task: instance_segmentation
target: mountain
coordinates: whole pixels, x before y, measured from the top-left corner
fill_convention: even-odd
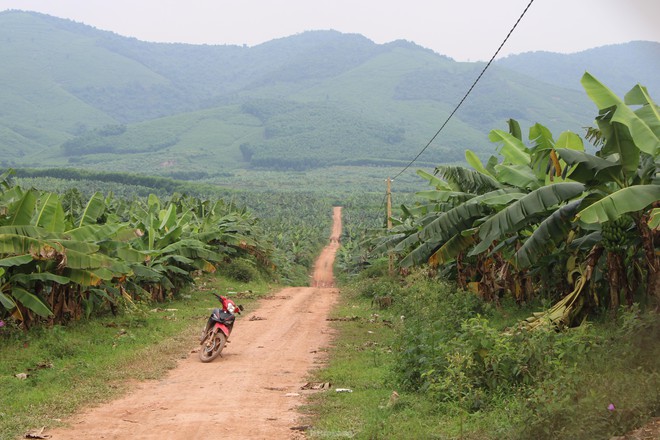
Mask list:
[[[573,54],[560,54],[540,51],[508,56],[495,62],[499,66],[510,69],[547,83],[582,91],[579,80],[586,70],[596,77],[619,95],[625,94],[634,84],[639,83],[646,86],[651,94],[657,96],[660,92],[660,43],[647,41],[635,41],[630,43],[604,46]]]
[[[271,41],[254,47],[148,43],[66,20],[32,12],[8,11],[0,13],[0,137],[1,166],[22,167],[76,167],[101,170],[116,170],[183,177],[212,176],[243,169],[304,170],[332,166],[399,166],[408,162],[430,140],[483,69],[484,63],[462,63],[403,40],[379,45],[360,35],[326,31],[312,31]],[[487,158],[495,149],[486,136],[492,128],[506,129],[506,119],[516,118],[524,128],[540,121],[556,133],[569,129],[581,133],[584,126],[591,125],[596,112],[582,90],[575,86],[582,73],[544,75],[552,67],[558,73],[582,66],[582,72],[592,65],[615,65],[623,50],[604,47],[569,56],[550,54],[545,68],[538,68],[540,54],[525,54],[500,60],[490,68],[444,130],[417,163],[428,165],[463,161],[466,147]],[[653,83],[655,64],[641,60],[631,72]],[[629,88],[637,82],[617,67],[617,78]],[[635,43],[657,50],[658,43]]]

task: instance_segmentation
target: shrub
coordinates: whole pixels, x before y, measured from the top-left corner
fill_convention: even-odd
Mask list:
[[[660,321],[656,312],[641,313],[634,307],[629,310],[622,310],[616,323],[598,328],[601,343],[556,365],[554,374],[541,378],[525,399],[523,423],[517,427],[519,438],[559,439],[577,439],[610,438],[617,435],[622,435],[660,413],[660,354]],[[572,348],[579,350],[581,345],[575,344]]]
[[[234,280],[244,282],[250,282],[260,278],[259,272],[254,262],[244,258],[236,258],[221,267],[221,273],[229,277]]]
[[[436,372],[444,371],[447,366],[447,345],[455,336],[460,329],[463,321],[480,313],[490,313],[489,306],[474,294],[456,289],[448,283],[428,280],[416,280],[412,278],[409,283],[401,289],[400,297],[396,302],[396,310],[404,317],[405,327],[401,336],[397,362],[395,368],[400,384],[407,390],[428,390]]]

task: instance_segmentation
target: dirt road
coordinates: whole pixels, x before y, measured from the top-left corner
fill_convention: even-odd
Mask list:
[[[69,427],[46,432],[55,440],[84,439],[159,439],[184,440],[228,438],[243,439],[283,439],[302,438],[302,434],[290,428],[299,424],[297,406],[303,403],[305,392],[300,389],[307,381],[307,372],[323,362],[322,348],[330,343],[331,331],[325,319],[338,297],[338,291],[334,288],[332,268],[341,232],[341,208],[334,208],[332,232],[329,243],[316,262],[310,287],[286,288],[261,301],[257,309],[243,314],[237,321],[230,341],[221,358],[207,364],[200,362],[196,353],[191,354],[163,379],[139,384],[131,394],[102,406],[85,411],[72,419]],[[191,341],[191,348],[196,347],[196,341]]]

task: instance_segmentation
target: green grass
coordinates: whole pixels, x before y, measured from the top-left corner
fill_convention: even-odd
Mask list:
[[[249,306],[252,300],[268,293],[271,287],[263,282],[242,283],[220,277],[205,277],[196,281],[197,285],[178,299],[156,305],[140,305],[135,309],[125,311],[117,316],[108,316],[71,323],[65,327],[36,328],[26,333],[6,326],[0,329],[0,434],[0,439],[7,440],[21,435],[30,429],[58,425],[62,419],[87,406],[110,400],[128,391],[135,381],[159,378],[177,365],[177,361],[187,356],[207,318],[208,310],[216,305],[217,301],[209,292],[228,294],[239,303]],[[23,380],[15,376],[23,372],[29,376]]]
[[[322,394],[316,394],[309,409],[316,414],[315,428],[308,433],[311,438],[339,438],[370,430],[370,425],[377,424],[392,411],[385,407],[392,391],[387,385],[389,381],[389,367],[392,357],[390,353],[395,336],[395,332],[370,310],[367,300],[357,302],[351,299],[333,313],[335,319],[347,319],[347,321],[338,321],[334,324],[342,333],[331,350],[331,359],[328,366],[314,375],[315,381],[332,383],[332,390]],[[335,392],[335,388],[348,388],[354,392]]]
[[[335,321],[339,334],[330,352],[328,366],[315,372],[310,380],[331,383],[333,389],[312,395],[306,408],[309,439],[347,438],[366,439],[605,439],[627,432],[660,414],[660,323],[655,312],[622,311],[616,323],[596,321],[582,328],[562,333],[550,332],[517,336],[502,332],[540,307],[522,308],[506,302],[497,308],[467,300],[467,293],[452,295],[445,284],[416,278],[397,290],[392,283],[377,278],[342,285],[343,299],[334,316],[352,319]],[[384,310],[376,309],[370,297],[386,291],[393,292],[394,305]],[[535,369],[522,379],[512,374],[511,366],[522,359]],[[426,373],[419,387],[411,386],[415,367]],[[350,388],[353,393],[336,393],[334,388]],[[475,310],[480,310],[483,316],[475,321]],[[617,407],[613,412],[607,409],[611,402]],[[481,355],[489,362],[480,364]],[[434,343],[435,354],[428,350]],[[391,400],[394,391],[399,398]]]

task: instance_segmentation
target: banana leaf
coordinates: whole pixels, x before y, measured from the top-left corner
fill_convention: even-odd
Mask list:
[[[475,229],[467,230],[460,234],[458,234],[446,241],[429,259],[429,263],[433,264],[434,263],[439,265],[448,263],[454,260],[459,254],[468,250],[476,243],[477,232],[476,228]]]
[[[420,191],[415,193],[416,197],[436,202],[446,202],[450,200],[454,200],[463,201],[475,196],[472,194],[464,192],[454,191],[430,190],[425,191]]]
[[[499,151],[504,157],[505,163],[517,165],[529,165],[531,162],[531,157],[522,141],[514,136],[501,130],[496,129],[490,131],[489,140],[493,142],[497,142],[501,144]]]
[[[23,255],[15,256],[0,259],[0,267],[8,267],[19,266],[30,263],[34,260],[33,256],[30,254]]]
[[[102,298],[108,300],[108,301],[113,303],[115,302],[115,298],[106,291],[106,290],[94,288],[87,290],[97,298]]]
[[[51,232],[62,233],[66,228],[65,215],[58,195],[54,193],[46,193],[45,197],[41,206],[34,224]]]
[[[612,122],[619,123],[627,127],[637,148],[655,157],[660,147],[660,131],[654,130],[660,117],[657,110],[650,115],[650,119],[642,119],[612,91],[587,72],[583,75],[581,82],[588,96],[602,112],[615,107],[614,112],[611,117]],[[627,94],[628,101],[634,103],[645,102],[650,106],[654,106],[650,98],[643,88],[637,86]]]
[[[4,226],[0,226],[0,234],[4,234],[24,236],[36,239],[43,240],[54,238],[59,238],[61,237],[57,234],[52,233],[43,228],[35,226],[29,225],[6,225]]]
[[[110,242],[108,243],[102,243],[101,248],[105,254],[115,257],[127,263],[142,263],[146,260],[147,256],[142,252],[132,248],[127,243],[119,242]]]
[[[73,240],[96,243],[100,241],[109,240],[126,241],[136,238],[135,229],[124,223],[108,223],[104,224],[91,224],[79,227],[66,231],[65,235],[69,237]]]
[[[114,262],[114,258],[98,253],[91,253],[83,252],[73,249],[66,249],[64,253],[66,257],[63,262],[63,266],[72,269],[95,269],[104,267],[109,268]]]
[[[465,153],[466,162],[473,168],[477,171],[492,178],[496,177],[490,173],[483,165],[478,157],[475,153],[468,149]]]
[[[206,260],[202,259],[198,259],[193,261],[193,266],[200,270],[202,270],[209,273],[214,273],[216,270],[216,266],[210,262]]]
[[[63,246],[59,243],[55,242],[50,242],[46,240],[42,240],[24,235],[5,233],[0,233],[0,254],[25,254],[29,253],[35,255],[40,255],[49,253],[54,249],[56,252],[61,254],[64,250]]]
[[[75,240],[64,240],[50,239],[48,243],[53,243],[60,244],[68,251],[72,251],[77,252],[83,254],[91,254],[98,253],[101,247],[97,244],[92,242],[79,241]]]
[[[514,264],[520,269],[528,267],[537,261],[543,254],[548,249],[566,237],[571,228],[571,221],[575,215],[582,201],[581,199],[572,202],[559,208],[546,218],[524,243],[514,256]]]
[[[155,282],[160,280],[165,276],[162,272],[146,266],[142,265],[133,265],[132,269],[135,275],[139,278],[144,279],[148,281],[153,281]],[[158,267],[162,269],[161,265]]]
[[[612,162],[596,156],[580,151],[565,149],[556,149],[557,153],[571,168],[567,176],[572,180],[589,185],[594,185],[611,182],[620,179],[622,169],[622,165],[616,162]]]
[[[429,182],[433,186],[437,189],[440,190],[452,191],[453,189],[448,183],[441,179],[422,170],[417,170],[416,174]]]
[[[25,286],[29,286],[36,281],[51,281],[62,285],[66,285],[71,281],[68,277],[62,276],[47,272],[38,273],[34,273],[26,274],[17,274],[11,277],[11,282],[17,282]]]
[[[170,261],[172,261],[188,265],[192,265],[193,264],[195,260],[190,258],[185,257],[180,255],[171,255],[166,258]]]
[[[29,190],[22,194],[22,197],[10,206],[9,213],[8,225],[30,225],[32,217],[33,216],[37,199],[37,192],[34,190]]]
[[[649,228],[654,229],[656,229],[660,227],[660,208],[656,208],[652,210],[650,218],[648,224]]]
[[[87,204],[77,224],[78,227],[89,225],[96,224],[98,219],[104,212],[106,207],[105,200],[101,192],[96,192],[90,199]]]
[[[15,302],[11,297],[7,295],[2,292],[0,292],[0,305],[1,305],[7,310],[11,310],[16,307],[16,303]]]
[[[434,254],[439,247],[442,241],[436,240],[426,241],[409,253],[403,258],[399,264],[402,267],[419,266],[427,263],[430,256]]]
[[[396,234],[384,236],[377,241],[372,252],[377,255],[381,255],[387,251],[396,249],[400,242],[410,236],[412,234],[402,233],[396,233]]]
[[[596,120],[604,142],[599,154],[602,157],[612,160],[621,165],[622,170],[626,176],[634,175],[639,165],[641,153],[634,140],[628,128],[621,124],[611,122],[611,113],[605,113],[604,115],[600,115]]]
[[[555,145],[556,149],[560,148],[578,151],[584,151],[584,146],[582,138],[576,134],[570,131],[566,131],[561,133]]]
[[[542,187],[528,194],[487,219],[479,228],[480,243],[471,251],[470,255],[476,255],[487,250],[495,240],[499,239],[506,234],[518,230],[534,221],[537,216],[544,214],[559,204],[568,201],[581,194],[585,189],[584,185],[574,182],[561,182],[551,185]]]
[[[577,217],[580,221],[588,224],[595,223],[601,223],[612,220],[615,220],[625,213],[639,211],[647,207],[660,199],[660,185],[654,185],[638,185],[621,189],[607,196],[592,204],[578,213]]]
[[[11,169],[8,169],[0,174],[0,192],[4,192],[4,190],[6,190],[10,188],[9,176],[14,175],[15,175],[15,170]]]
[[[507,165],[499,164],[494,167],[497,171],[498,180],[503,183],[520,188],[532,190],[536,189],[541,186],[541,183],[530,167],[526,165]]]
[[[512,118],[506,121],[509,128],[509,133],[514,137],[522,141],[522,131],[520,125],[518,121]]]
[[[190,275],[189,271],[183,269],[173,265],[168,265],[164,267],[168,270],[166,271],[173,274],[184,275],[182,276],[187,277]]]
[[[503,185],[489,175],[483,174],[477,171],[460,166],[441,165],[435,168],[436,174],[446,180],[450,185],[454,191],[459,191],[477,194],[481,194],[501,188]]]
[[[182,226],[176,226],[167,230],[163,230],[159,237],[157,241],[157,247],[161,248],[180,241],[183,234]]]
[[[104,280],[104,278],[108,278],[106,273],[97,273],[100,269],[93,271],[82,269],[75,269],[69,268],[64,270],[64,272],[71,282],[83,286],[99,286]],[[112,277],[106,280],[106,281],[112,278]]]
[[[168,231],[174,227],[177,223],[177,212],[175,204],[170,204],[167,210],[162,212],[161,218],[161,222],[158,229]]]
[[[450,210],[436,214],[436,218],[425,226],[419,233],[416,232],[399,241],[394,251],[400,253],[418,243],[423,243],[417,246],[416,254],[406,261],[420,261],[425,262],[432,253],[436,251],[439,245],[465,230],[472,228],[474,221],[481,218],[492,210],[491,206],[505,205],[523,196],[516,188],[503,188],[477,196]],[[425,241],[432,241],[432,246],[422,246]]]
[[[485,195],[476,197],[473,201],[479,202],[485,205],[492,207],[501,207],[506,206],[515,201],[520,199],[526,195],[526,193],[520,191],[516,188],[511,188],[506,190],[497,190],[499,191],[503,191],[499,194],[495,194],[495,192],[489,193],[487,197]]]
[[[215,252],[207,248],[207,245],[200,241],[192,239],[184,239],[171,244],[162,249],[159,253],[162,254],[176,253],[176,254],[191,258],[202,258],[214,260],[218,260],[222,257]]]
[[[14,299],[28,309],[40,316],[45,317],[52,315],[52,312],[44,302],[35,295],[19,287],[12,287],[11,292]]]
[[[552,134],[549,129],[541,124],[535,123],[529,130],[529,140],[534,143],[532,150],[535,154],[542,151],[547,151],[551,150],[555,148],[555,143]]]

